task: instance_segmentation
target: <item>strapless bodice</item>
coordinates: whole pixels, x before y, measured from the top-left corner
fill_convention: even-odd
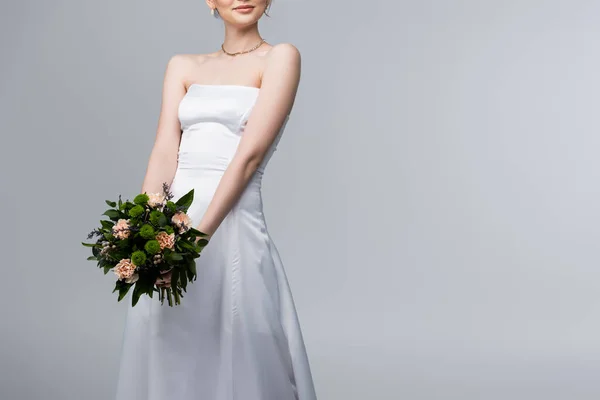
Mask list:
[[[182,129],[182,133],[178,156],[178,168],[185,169],[206,169],[214,171],[224,171],[233,157],[244,131],[248,119],[260,92],[260,88],[238,85],[210,85],[192,84],[179,104],[178,116]],[[263,173],[265,168],[277,146],[289,118],[286,119],[275,140],[258,169],[259,174]]]

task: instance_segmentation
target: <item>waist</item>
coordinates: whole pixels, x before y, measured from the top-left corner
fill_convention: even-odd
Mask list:
[[[223,155],[210,152],[191,151],[182,151],[180,150],[178,154],[178,159],[177,170],[183,173],[202,174],[215,175],[220,177],[226,170],[231,162],[231,158]],[[261,179],[264,173],[264,167],[258,167],[253,176],[254,179]]]
[[[239,136],[235,135],[228,131],[223,129],[187,129],[182,135],[178,151],[178,169],[190,171],[224,173],[235,155],[240,140]],[[261,164],[257,169],[257,175],[263,175],[265,166]]]

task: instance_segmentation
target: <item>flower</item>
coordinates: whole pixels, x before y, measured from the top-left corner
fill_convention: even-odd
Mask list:
[[[141,193],[143,194],[139,194],[134,198],[133,202],[138,205],[146,205],[149,199],[149,196],[145,193]]]
[[[155,226],[161,226],[166,224],[167,220],[165,214],[162,212],[158,210],[152,210],[149,215],[148,221]]]
[[[113,272],[117,275],[119,280],[124,280],[129,279],[130,281],[135,278],[134,277],[136,267],[131,261],[130,259],[121,259],[118,264],[114,267]],[[131,283],[133,282],[126,282]]]
[[[152,255],[160,252],[162,249],[158,241],[156,240],[150,240],[145,244],[144,248],[148,253]]]
[[[140,205],[136,205],[129,210],[129,215],[134,218],[135,218],[143,214],[145,211],[144,207]]]
[[[170,211],[175,212],[177,207],[177,206],[174,202],[169,200],[168,202],[167,200],[166,206]]]
[[[147,239],[153,239],[155,235],[155,232],[153,227],[149,224],[144,224],[140,229],[139,233],[142,238]]]
[[[131,232],[130,231],[129,219],[119,219],[115,225],[113,226],[112,231],[113,235],[119,239],[124,239],[129,237]]]
[[[143,265],[146,262],[147,258],[146,254],[142,251],[141,250],[137,250],[132,253],[131,257],[131,261],[134,265],[139,266]]]
[[[162,210],[165,204],[165,195],[161,193],[149,193],[148,196],[149,196],[148,205],[153,208],[156,208]]]
[[[139,279],[139,275],[138,273],[134,273],[130,278],[126,278],[125,281],[127,283],[134,283]]]
[[[189,216],[185,213],[180,211],[174,214],[172,218],[172,222],[176,225],[179,230],[179,233],[182,233],[190,229],[191,225],[191,220]]]
[[[158,242],[160,246],[161,250],[165,248],[173,249],[175,240],[174,233],[168,234],[167,232],[161,231],[156,235],[156,239]]]

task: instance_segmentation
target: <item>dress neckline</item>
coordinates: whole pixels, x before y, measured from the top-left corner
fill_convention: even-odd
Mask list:
[[[188,90],[195,86],[202,87],[213,87],[234,88],[240,88],[259,91],[261,89],[258,87],[250,86],[246,85],[226,84],[203,84],[193,83],[189,85]]]

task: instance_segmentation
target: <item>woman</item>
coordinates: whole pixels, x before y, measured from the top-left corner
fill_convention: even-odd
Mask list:
[[[209,235],[209,241],[197,261],[197,280],[189,284],[180,305],[169,307],[143,295],[135,307],[129,306],[124,334],[116,399],[124,400],[315,400],[316,396],[296,309],[279,254],[268,232],[262,209],[261,184],[263,172],[283,132],[293,105],[300,77],[300,53],[293,45],[286,43],[270,46],[259,35],[257,23],[270,6],[270,0],[206,0],[211,12],[225,22],[225,38],[220,50],[209,54],[172,56],[166,68],[157,133],[141,192],[151,193],[162,192],[162,182],[170,183],[175,200],[194,188],[194,200],[188,211],[194,227]],[[170,276],[167,272],[156,281],[159,286],[170,286]]]

